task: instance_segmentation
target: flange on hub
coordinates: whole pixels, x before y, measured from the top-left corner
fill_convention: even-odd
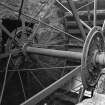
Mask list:
[[[93,89],[94,89],[94,88],[96,85],[99,79],[101,72],[102,66],[103,65],[98,62],[100,62],[98,58],[99,58],[101,57],[97,55],[101,55],[102,51],[103,53],[105,48],[104,44],[104,40],[101,27],[95,26],[97,27],[93,27],[90,32],[89,32],[84,45],[83,50],[83,55],[81,59],[81,76],[84,88],[89,91]]]

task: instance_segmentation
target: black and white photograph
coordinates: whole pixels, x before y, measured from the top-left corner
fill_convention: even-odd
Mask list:
[[[105,0],[0,0],[0,105],[105,105]]]

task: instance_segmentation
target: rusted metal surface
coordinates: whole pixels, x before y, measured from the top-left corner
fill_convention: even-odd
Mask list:
[[[71,82],[67,83],[67,91],[72,91],[72,89],[78,84],[83,82],[83,85],[87,90],[95,86],[99,78],[99,74],[101,73],[101,68],[98,73],[97,68],[105,64],[104,44],[101,28],[94,30],[90,27],[97,26],[97,20],[101,26],[103,22],[103,16],[100,20],[99,14],[103,14],[105,10],[97,10],[97,1],[92,2],[89,4],[94,3],[94,10],[91,10],[91,8],[85,9],[82,11],[84,7],[88,6],[87,1],[81,3],[85,5],[81,5],[79,1],[78,2],[74,1],[67,1],[69,8],[64,5],[63,2],[52,0],[44,5],[45,1],[41,1],[34,5],[34,1],[28,5],[28,3],[22,4],[27,5],[27,9],[23,7],[23,12],[19,12],[20,9],[18,7],[22,5],[16,4],[9,0],[10,3],[5,4],[3,0],[0,3],[2,5],[1,7],[9,9],[10,15],[4,18],[10,18],[11,14],[16,19],[20,19],[22,22],[22,27],[21,25],[16,27],[16,30],[13,30],[13,32],[9,32],[8,28],[5,28],[4,25],[0,25],[1,29],[9,36],[6,40],[5,44],[2,46],[5,48],[3,53],[1,53],[0,60],[4,61],[7,65],[6,66],[6,70],[4,66],[2,71],[1,68],[0,71],[1,74],[5,74],[3,79],[1,92],[0,101],[2,104],[2,100],[6,81],[6,75],[8,70],[9,73],[17,71],[18,75],[17,76],[20,82],[22,95],[25,101],[21,105],[31,105],[36,104],[48,96],[56,90],[66,84],[65,83],[71,80],[72,84]],[[33,82],[33,78],[43,90],[37,93],[37,94],[31,91],[31,85],[34,86],[33,90],[36,86],[30,83]],[[45,77],[36,75],[34,68],[40,70],[42,66],[43,70],[48,69],[46,72],[51,74],[46,76],[44,71],[43,73]],[[52,84],[46,88],[44,79],[48,76],[52,79],[52,75],[56,81]],[[71,59],[74,59],[75,65],[81,64],[79,63],[76,64],[75,59],[81,61],[82,67],[80,66],[77,67],[71,64],[72,63]],[[70,16],[70,23],[67,21],[60,21],[66,18],[67,19],[66,13],[63,9],[69,12]],[[79,71],[82,75],[82,82],[79,79],[79,82],[75,81]],[[6,58],[9,62],[8,56],[11,55],[11,62],[7,63],[5,61]],[[68,30],[64,28],[67,27],[67,23],[71,25],[73,29],[72,30],[70,26]],[[60,12],[58,8],[59,8],[64,12],[62,18]],[[89,20],[88,12],[93,18]],[[13,4],[16,8],[11,8],[11,2]],[[31,28],[31,32],[27,32],[30,31],[26,29],[26,27]],[[9,78],[11,78],[14,73],[10,73]],[[27,73],[26,74],[23,79],[23,72]],[[82,49],[85,40],[84,48],[82,53]],[[71,48],[73,47],[70,45],[77,46],[76,48]],[[71,18],[74,14],[75,20]],[[36,68],[35,65],[37,66],[41,66],[40,68]],[[91,67],[96,67],[95,71]],[[29,85],[24,85],[24,81]],[[77,92],[81,86],[77,87]],[[70,88],[69,83],[72,85],[72,88]],[[104,23],[102,29],[104,31]],[[76,27],[76,22],[79,28]],[[84,40],[81,39],[81,34]],[[59,72],[60,69],[60,76],[58,76]],[[27,78],[28,81],[25,81],[25,78]],[[28,92],[26,88],[30,89]],[[6,97],[3,101],[5,103]],[[7,12],[4,11],[6,16]],[[68,74],[67,70],[70,69]],[[58,17],[56,13],[59,13]],[[38,65],[37,62],[41,62]],[[57,67],[51,67],[55,65]],[[92,72],[92,77],[90,73],[90,72]],[[89,78],[92,81],[88,81]],[[64,27],[64,22],[66,24],[65,26]],[[97,63],[98,67],[95,66]],[[22,28],[18,30],[19,27]],[[90,43],[93,45],[91,47]],[[80,68],[81,70],[83,72],[80,72]],[[1,15],[4,12],[2,11]],[[4,69],[6,72],[3,72]],[[55,71],[55,76],[54,73],[54,69]],[[24,24],[28,23],[28,25]],[[92,25],[90,26],[90,22]],[[87,33],[88,35],[86,39]],[[22,66],[22,70],[20,69]],[[65,72],[67,73],[65,76]],[[73,79],[75,75],[75,79]],[[70,66],[67,65],[72,65]]]

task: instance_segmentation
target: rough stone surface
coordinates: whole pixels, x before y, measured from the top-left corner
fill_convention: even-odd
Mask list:
[[[105,75],[102,75],[100,78],[95,90],[94,95],[92,98],[86,99],[81,102],[82,103],[76,104],[79,105],[105,105]],[[105,68],[103,71],[105,72]]]
[[[100,94],[105,94],[105,75],[102,75],[99,81],[95,91]]]
[[[97,93],[95,93],[93,97],[89,99],[85,99],[83,102],[76,104],[79,105],[105,105],[105,95]]]

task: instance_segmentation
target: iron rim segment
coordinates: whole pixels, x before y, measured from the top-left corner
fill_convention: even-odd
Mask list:
[[[81,76],[83,85],[86,90],[90,90],[94,88],[96,85],[99,79],[101,71],[101,66],[99,64],[95,64],[93,60],[93,58],[96,52],[98,53],[104,51],[104,40],[102,31],[101,27],[97,26],[96,26],[92,28],[88,34],[88,35],[84,44],[83,49],[83,55],[81,59]]]

